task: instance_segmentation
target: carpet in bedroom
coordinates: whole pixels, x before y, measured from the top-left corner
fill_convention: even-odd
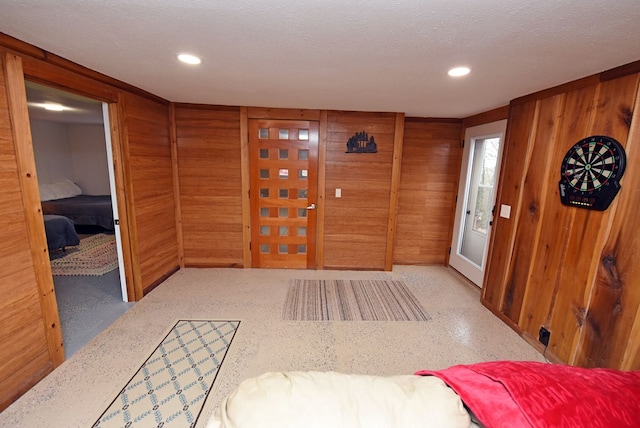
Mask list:
[[[118,262],[115,235],[104,234],[103,233],[80,239],[80,244],[76,247],[71,247],[63,251],[52,252],[51,257],[51,265],[52,275],[57,276],[98,276],[110,272],[118,267]]]

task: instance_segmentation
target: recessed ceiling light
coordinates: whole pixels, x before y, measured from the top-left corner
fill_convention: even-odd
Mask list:
[[[201,63],[202,61],[199,57],[189,54],[180,54],[177,56],[180,61],[186,63],[186,64],[197,65]]]
[[[453,68],[448,71],[448,75],[454,77],[459,77],[467,75],[470,73],[470,68],[466,67],[457,67]]]
[[[56,103],[45,103],[41,106],[45,109],[51,111],[62,111],[66,109],[63,105]]]

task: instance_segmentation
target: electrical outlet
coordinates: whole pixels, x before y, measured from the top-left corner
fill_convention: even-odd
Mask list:
[[[545,327],[541,327],[539,331],[539,336],[538,340],[546,347],[549,343],[550,337],[551,332],[546,328]]]

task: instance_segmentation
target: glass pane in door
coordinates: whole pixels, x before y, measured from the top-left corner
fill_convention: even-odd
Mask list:
[[[473,141],[471,157],[472,162],[470,179],[467,196],[461,247],[460,253],[478,266],[482,266],[489,224],[491,220],[494,200],[494,188],[496,181],[496,173],[500,142],[500,138],[482,138]]]

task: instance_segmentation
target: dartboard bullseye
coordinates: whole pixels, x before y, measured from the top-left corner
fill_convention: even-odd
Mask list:
[[[620,188],[619,182],[624,172],[626,165],[626,155],[623,147],[615,140],[609,137],[601,136],[591,136],[576,143],[566,154],[561,165],[561,178],[559,185],[562,204],[603,211],[607,209],[617,194]]]

